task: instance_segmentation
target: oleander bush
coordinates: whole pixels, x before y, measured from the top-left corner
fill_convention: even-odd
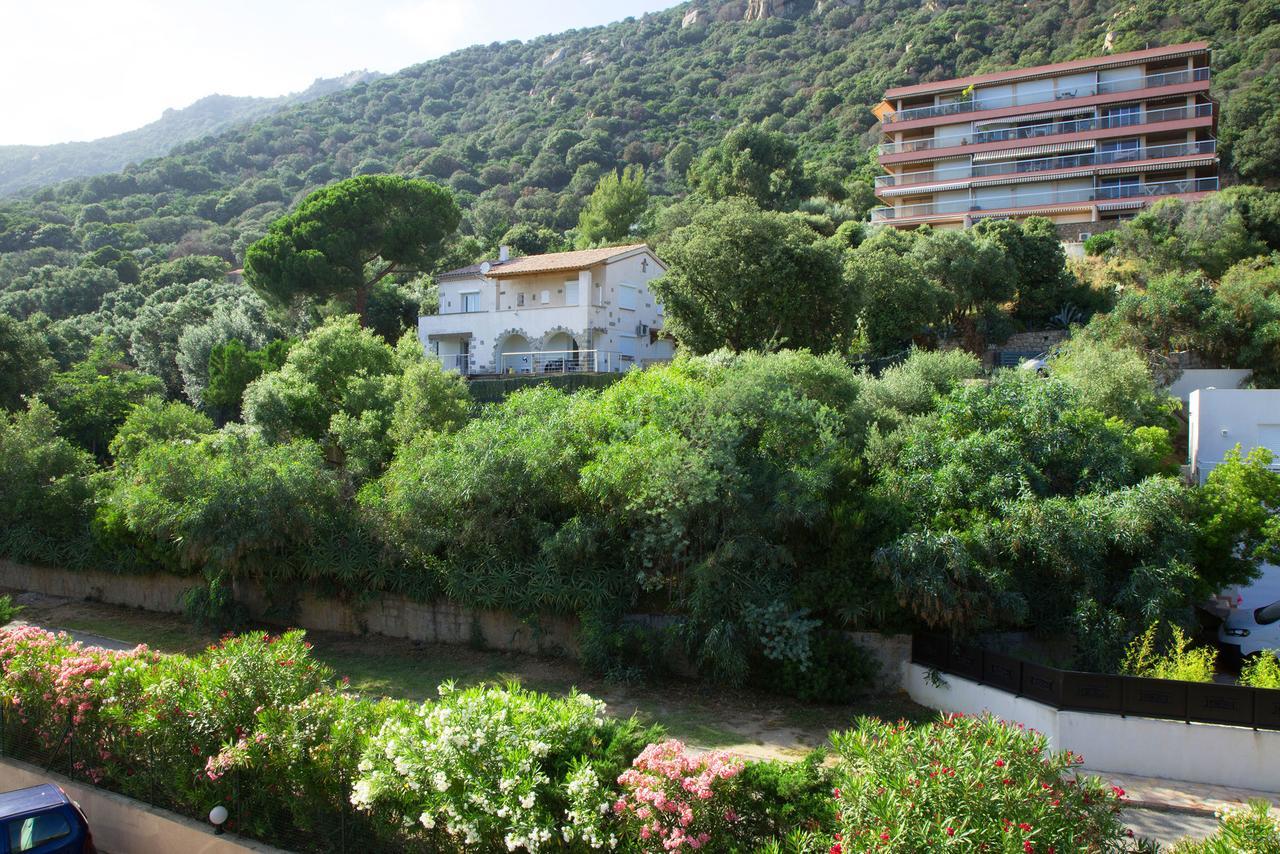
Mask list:
[[[582,693],[560,699],[512,686],[457,689],[449,683],[441,684],[439,701],[398,708],[382,722],[363,755],[351,798],[355,806],[395,823],[405,834],[448,845],[485,850],[611,848],[618,844],[619,828],[610,811],[617,790],[615,780],[652,734],[635,721],[606,717],[604,704]]]
[[[144,647],[121,651],[99,649],[29,626],[0,630],[0,742],[4,752],[196,818],[221,802],[231,811],[229,829],[303,850],[328,851],[338,838],[359,839],[368,851],[582,851],[602,849],[629,851],[922,851],[944,843],[1000,851],[1104,851],[1122,837],[1116,814],[1122,792],[1073,773],[1079,758],[1048,751],[1043,736],[990,718],[947,716],[921,728],[862,718],[854,731],[834,736],[835,764],[819,750],[799,762],[745,761],[722,752],[697,752],[634,720],[609,717],[603,703],[581,693],[555,698],[514,686],[440,687],[439,699],[419,704],[364,698],[345,692],[328,669],[314,661],[303,633],[231,635],[198,655],[161,655]]]
[[[1117,850],[1127,837],[1118,816],[1123,791],[1100,780],[1072,773],[1082,758],[1069,752],[1051,752],[1043,734],[987,716],[946,715],[920,728],[863,717],[855,730],[833,736],[833,744],[840,763],[835,794],[839,807],[840,847],[850,851],[917,852],[949,849],[1053,853]]]
[[[613,812],[622,819],[641,850],[656,852],[706,848],[720,851],[731,847],[735,827],[742,819],[733,805],[739,792],[745,762],[718,750],[697,755],[676,739],[647,746],[617,779],[624,792],[613,805]]]

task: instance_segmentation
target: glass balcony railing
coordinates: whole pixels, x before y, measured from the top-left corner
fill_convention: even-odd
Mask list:
[[[1133,127],[1190,118],[1210,117],[1214,106],[1207,103],[1188,107],[1174,107],[1151,110],[1134,110],[1072,120],[1056,121],[1018,127],[979,131],[952,136],[911,140],[900,143],[883,143],[880,147],[880,154],[893,154],[996,142],[1017,141],[1106,129]]]
[[[1178,143],[1023,160],[1012,160],[972,166],[968,169],[935,170],[878,176],[875,183],[877,188],[885,188],[965,180],[999,175],[1030,173],[1109,164],[1212,154],[1216,152],[1216,139],[1185,143]]]
[[[1200,68],[1158,73],[1134,78],[1058,87],[1020,95],[1016,94],[997,97],[984,97],[979,93],[968,99],[951,103],[910,108],[889,114],[883,121],[885,125],[941,116],[950,116],[1014,106],[1056,102],[1095,95],[1134,91],[1208,80],[1210,76],[1210,68]]]
[[[965,199],[876,208],[871,211],[872,223],[930,216],[963,213],[985,210],[1006,210],[1055,204],[1113,200],[1204,192],[1218,189],[1218,177],[1211,177],[1140,184],[1137,180],[1122,181],[1104,186],[1025,193],[1018,193],[1008,198],[980,204],[974,199]]]

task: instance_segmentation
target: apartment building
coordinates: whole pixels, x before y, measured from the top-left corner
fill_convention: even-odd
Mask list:
[[[1203,41],[889,89],[875,111],[884,133],[878,160],[888,173],[876,180],[876,195],[884,206],[872,210],[872,222],[904,227],[962,228],[984,217],[1013,218],[1037,215],[1050,217],[1069,240],[1093,228],[1101,230],[1168,196],[1196,199],[1218,188],[1218,160],[1215,135],[1217,105],[1210,97],[1210,51]]]

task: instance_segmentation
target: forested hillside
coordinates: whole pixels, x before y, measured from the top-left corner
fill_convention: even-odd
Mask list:
[[[233,125],[248,122],[290,106],[319,98],[381,76],[375,72],[357,71],[336,78],[318,79],[305,90],[277,97],[256,97],[209,95],[184,108],[166,110],[161,118],[140,128],[100,139],[45,145],[0,145],[0,196],[47,185],[61,180],[118,171],[127,165],[167,154],[177,145],[219,132]]]
[[[235,312],[229,296],[187,285],[212,271],[243,265],[245,250],[282,214],[316,188],[353,175],[390,172],[436,180],[452,189],[465,216],[440,265],[469,264],[505,239],[527,253],[564,245],[600,175],[625,165],[643,166],[651,205],[639,237],[663,236],[692,215],[669,204],[687,193],[688,166],[744,121],[781,132],[803,160],[803,179],[790,188],[785,207],[824,217],[828,226],[863,216],[871,199],[873,118],[868,109],[889,85],[1200,38],[1214,43],[1214,93],[1223,103],[1219,135],[1227,168],[1242,180],[1265,184],[1280,176],[1280,71],[1280,1],[1065,0],[962,2],[939,0],[824,0],[817,2],[707,0],[604,26],[519,42],[478,46],[273,114],[115,173],[64,182],[0,204],[0,310],[20,318],[37,316],[77,360],[86,356],[91,337],[107,332],[138,365],[148,357],[129,342],[142,315],[184,316],[176,301],[200,302],[202,320],[217,307]],[[205,257],[189,271],[159,268],[184,255]],[[412,299],[383,313],[412,315]]]

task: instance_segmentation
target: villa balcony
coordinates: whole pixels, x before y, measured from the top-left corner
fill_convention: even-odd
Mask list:
[[[1057,121],[1015,128],[1006,128],[942,137],[882,143],[879,150],[882,155],[889,155],[999,142],[1013,142],[1102,130],[1138,127],[1193,118],[1208,118],[1213,116],[1213,104],[1206,103],[1188,107],[1172,107],[1114,116],[1098,116],[1066,121]]]
[[[871,210],[871,222],[880,223],[926,217],[951,216],[984,210],[1011,211],[1055,205],[1143,198],[1157,196],[1190,194],[1218,190],[1218,177],[1208,177],[1141,184],[1137,183],[1116,186],[1058,190],[1020,194],[1010,200],[1010,204],[999,204],[992,208],[985,208],[972,199],[913,204],[896,207],[882,207]]]
[[[1211,78],[1208,67],[1152,74],[1142,77],[1111,81],[1099,81],[1091,85],[1076,85],[1066,89],[1055,89],[1026,94],[984,98],[979,93],[967,100],[905,109],[891,113],[882,120],[882,124],[888,125],[924,119],[953,116],[1008,107],[1060,102],[1078,98],[1162,88],[1186,83],[1207,81]]]
[[[974,179],[1010,174],[1019,174],[1063,170],[1083,167],[1216,154],[1216,139],[1195,142],[1175,143],[1122,150],[1091,152],[1071,155],[1021,160],[1009,160],[972,166],[965,175],[960,169],[934,170],[885,175],[875,178],[876,189],[882,189],[938,183],[961,183]]]

